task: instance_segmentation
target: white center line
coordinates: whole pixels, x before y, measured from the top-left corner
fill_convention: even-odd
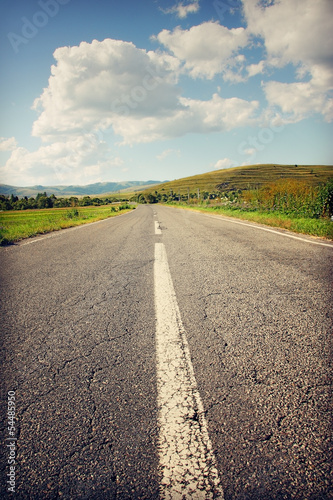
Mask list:
[[[162,499],[178,500],[187,499],[204,499],[223,498],[223,493],[209,436],[203,406],[195,378],[185,331],[183,326],[168,264],[164,243],[155,243],[154,282],[156,325],[157,377],[158,395],[159,451],[161,479],[160,494]]]
[[[155,235],[163,234],[162,233],[160,226],[160,223],[157,221],[155,221]]]

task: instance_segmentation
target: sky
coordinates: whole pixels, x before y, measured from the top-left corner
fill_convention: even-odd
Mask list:
[[[146,180],[169,180],[236,166],[264,163],[333,165],[332,126],[333,110],[333,0],[6,0],[2,0],[0,22],[0,102],[1,106],[0,135],[0,183],[17,186],[86,184],[105,181]]]

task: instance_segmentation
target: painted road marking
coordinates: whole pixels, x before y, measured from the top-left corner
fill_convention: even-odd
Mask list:
[[[155,221],[155,235],[159,235],[162,234],[161,228],[160,227],[160,223],[157,221]]]
[[[184,499],[204,499],[223,498],[223,493],[209,436],[203,406],[195,378],[185,331],[183,326],[168,264],[164,243],[155,243],[154,286],[156,322],[157,375],[159,439],[158,446],[161,477],[160,494],[162,499],[179,500]]]

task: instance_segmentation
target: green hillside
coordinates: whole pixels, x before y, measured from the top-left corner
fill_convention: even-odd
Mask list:
[[[313,165],[292,165],[262,164],[218,170],[206,173],[159,184],[152,189],[147,189],[143,191],[143,195],[153,192],[169,195],[171,190],[175,194],[196,193],[198,189],[211,193],[219,191],[232,191],[252,189],[257,188],[274,181],[285,178],[305,181],[313,186],[322,183],[333,178],[333,166]]]

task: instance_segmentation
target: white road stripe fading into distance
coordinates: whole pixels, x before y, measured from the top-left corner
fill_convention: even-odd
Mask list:
[[[159,451],[161,479],[160,494],[162,499],[179,500],[184,499],[204,499],[223,498],[223,492],[220,482],[210,439],[208,433],[204,410],[200,395],[198,391],[185,332],[182,322],[169,268],[164,243],[155,243],[154,282],[156,325],[157,377],[158,395]]]
[[[155,235],[159,235],[162,234],[161,228],[160,227],[160,223],[157,221],[155,221]]]

